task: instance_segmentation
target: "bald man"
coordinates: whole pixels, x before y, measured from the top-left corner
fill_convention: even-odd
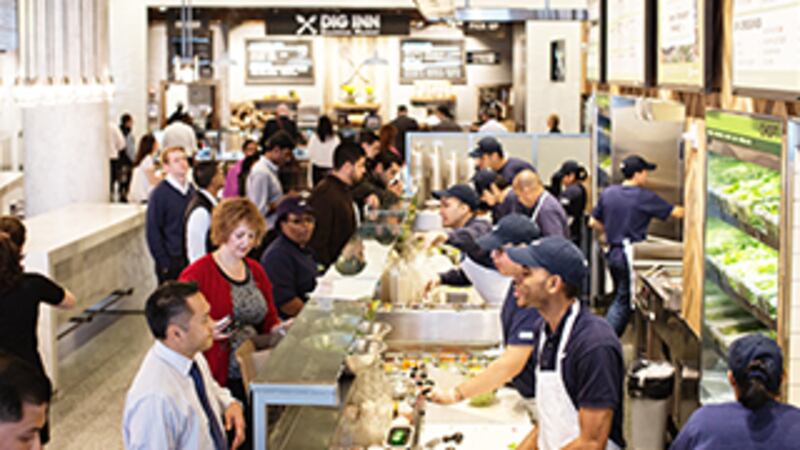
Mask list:
[[[526,215],[539,227],[543,236],[561,236],[569,239],[569,232],[567,216],[560,202],[546,190],[538,174],[530,170],[523,170],[515,177],[512,186],[514,195],[507,197],[512,204],[512,212],[519,213]]]
[[[299,131],[295,122],[291,117],[292,113],[288,105],[284,103],[280,103],[276,108],[274,117],[269,119],[264,126],[259,144],[262,149],[266,149],[265,143],[271,136],[279,131],[284,131],[289,134],[296,143],[301,144],[305,144],[305,139]]]

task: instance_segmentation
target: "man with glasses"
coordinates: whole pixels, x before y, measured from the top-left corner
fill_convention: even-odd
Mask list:
[[[505,349],[502,355],[497,359],[483,372],[448,391],[436,389],[431,393],[431,401],[443,404],[453,403],[500,388],[510,381],[532,409],[535,390],[533,347],[534,331],[539,322],[539,314],[535,309],[518,307],[513,287],[510,286],[501,311],[501,322]],[[511,277],[520,273],[524,268],[509,259],[506,250],[514,246],[528,244],[540,235],[537,226],[526,217],[519,214],[512,214],[501,219],[495,229],[489,234],[478,239],[477,243],[483,250],[490,251],[494,264],[501,275]]]
[[[307,246],[315,227],[315,220],[312,209],[303,197],[286,197],[278,206],[276,213],[278,236],[265,251],[260,261],[272,284],[274,302],[283,321],[299,314],[308,298],[308,294],[316,288],[317,266],[312,253]]]
[[[513,279],[519,305],[536,308],[542,317],[534,333],[537,425],[520,445],[519,449],[603,448],[608,449],[624,448],[625,444],[622,434],[622,388],[624,372],[621,345],[612,327],[603,319],[595,315],[576,298],[588,267],[581,251],[569,240],[560,236],[548,236],[525,247],[511,248],[506,251],[510,260],[523,267]]]

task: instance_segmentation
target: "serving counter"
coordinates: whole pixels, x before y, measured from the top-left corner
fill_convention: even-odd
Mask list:
[[[263,449],[382,448],[383,440],[398,422],[413,426],[413,446],[445,449],[447,438],[459,435],[462,449],[484,449],[519,442],[530,430],[530,419],[522,399],[514,389],[502,388],[484,404],[476,406],[467,403],[445,406],[426,403],[424,393],[434,385],[447,389],[481,370],[500,354],[497,348],[502,339],[497,305],[482,305],[472,299],[474,292],[460,291],[458,295],[422,296],[419,287],[409,281],[423,271],[425,276],[436,275],[439,267],[426,259],[421,262],[409,255],[409,248],[421,242],[407,234],[385,245],[372,238],[358,239],[355,252],[345,249],[343,258],[320,279],[317,288],[282,342],[273,350],[267,365],[250,384],[254,423],[254,448]],[[273,405],[286,405],[278,421],[268,427],[267,408]],[[353,265],[353,257],[362,263]]]
[[[26,219],[27,237],[24,262],[26,271],[45,274],[72,292],[78,301],[74,310],[63,311],[48,305],[41,305],[38,333],[40,349],[45,367],[56,389],[59,381],[58,360],[90,338],[114,319],[107,313],[122,308],[142,309],[146,297],[155,287],[153,264],[147,249],[144,230],[145,222],[145,207],[136,205],[106,204],[76,204]]]

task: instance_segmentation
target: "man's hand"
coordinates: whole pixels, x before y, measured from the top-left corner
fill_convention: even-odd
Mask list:
[[[374,209],[379,209],[380,207],[380,200],[376,194],[370,194],[365,200],[365,204],[370,207]]]
[[[445,390],[438,388],[434,388],[427,397],[429,401],[431,401],[438,404],[447,405],[459,402],[458,396],[455,389]]]
[[[480,199],[489,206],[493,207],[497,204],[497,200],[496,198],[490,190],[486,189],[482,194]]]
[[[230,430],[235,427],[235,437],[230,450],[235,450],[245,442],[245,428],[246,426],[243,412],[241,404],[237,401],[235,401],[225,410],[224,416],[226,432]]]
[[[430,294],[430,292],[441,284],[441,281],[438,275],[436,277],[428,281],[425,286],[423,290],[423,296],[426,296]]]

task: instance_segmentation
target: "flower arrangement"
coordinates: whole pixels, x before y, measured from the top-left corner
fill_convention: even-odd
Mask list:
[[[347,103],[355,103],[355,90],[356,92],[355,86],[354,86],[350,84],[346,84],[341,86],[341,90],[344,92],[345,96],[344,101]]]
[[[370,85],[366,85],[368,86],[365,86],[366,100],[369,103],[374,103],[375,99],[374,92],[374,87]]]

